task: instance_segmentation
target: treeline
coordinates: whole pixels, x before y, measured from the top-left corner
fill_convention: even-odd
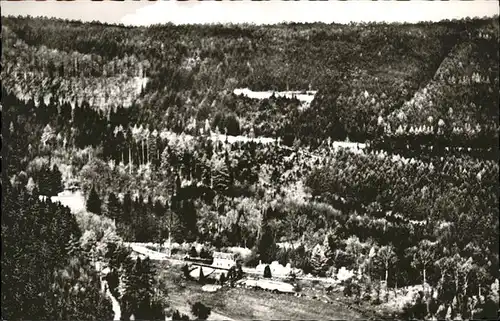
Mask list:
[[[479,132],[468,134],[451,132],[451,134],[439,133],[412,132],[389,135],[382,135],[369,142],[368,150],[383,150],[393,154],[397,154],[409,158],[416,158],[424,160],[429,160],[438,157],[459,157],[468,155],[476,158],[488,160],[495,160],[499,158],[498,139],[498,131],[485,129]]]

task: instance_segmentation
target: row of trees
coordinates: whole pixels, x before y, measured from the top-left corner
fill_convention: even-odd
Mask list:
[[[382,135],[369,142],[369,149],[374,151],[383,150],[409,158],[431,159],[437,157],[460,157],[463,155],[469,155],[478,158],[494,160],[498,158],[498,131],[494,129],[492,130],[485,129],[478,133],[470,135],[465,135],[462,133],[440,134],[430,133],[407,133]]]

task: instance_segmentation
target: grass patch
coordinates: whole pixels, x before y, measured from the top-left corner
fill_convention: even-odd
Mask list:
[[[173,266],[167,263],[161,263],[158,267],[162,283],[169,296],[168,300],[173,308],[182,311],[189,311],[190,305],[196,302],[201,302],[207,306],[211,307],[213,312],[234,319],[360,319],[367,319],[364,315],[351,309],[345,304],[341,302],[326,303],[313,299],[284,294],[275,294],[260,290],[226,287],[214,293],[206,293],[201,290],[201,284],[183,279],[180,266]]]

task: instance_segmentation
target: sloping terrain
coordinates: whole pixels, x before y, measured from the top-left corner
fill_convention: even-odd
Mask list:
[[[26,255],[9,257],[5,265],[9,274],[36,281],[35,288],[24,293],[35,299],[38,289],[47,288],[53,279],[37,282],[33,268],[23,275],[16,266],[31,266],[25,256],[40,250],[45,259],[68,243],[56,236],[67,228],[44,228],[59,221],[44,221],[43,232],[23,223],[32,216],[41,221],[49,212],[67,218],[68,211],[38,200],[37,195],[56,196],[66,183],[80,186],[86,209],[97,220],[113,221],[118,235],[128,242],[163,242],[168,238],[183,244],[203,243],[203,249],[182,249],[203,257],[234,246],[252,249],[242,262],[249,267],[277,261],[318,277],[334,277],[338,271],[357,271],[358,278],[343,281],[345,300],[379,307],[384,298],[381,288],[393,289],[421,285],[425,293],[413,300],[405,318],[444,318],[442,311],[453,310],[449,318],[492,317],[498,310],[498,199],[498,162],[483,153],[498,140],[496,103],[498,99],[498,17],[408,25],[386,24],[333,25],[315,24],[292,24],[269,26],[160,26],[137,28],[46,19],[4,18],[3,23],[2,115],[5,162],[2,181],[11,182],[10,194],[19,196],[6,209],[11,221],[2,220],[2,229],[9,231],[8,245]],[[130,261],[126,249],[110,244],[108,256],[114,277],[113,295],[120,301],[124,318],[133,312],[137,319],[157,319],[169,300],[159,293],[150,261]],[[222,295],[209,297],[207,303],[222,314],[232,317],[348,318],[357,316],[336,306],[230,289]],[[237,88],[248,88],[254,92],[317,92],[309,107],[302,110],[299,99],[277,95],[249,97],[234,94]],[[195,288],[176,287],[172,303],[188,309],[183,293],[199,301],[205,297]],[[3,308],[10,315],[30,316],[21,291]],[[45,251],[43,242],[33,249],[23,238],[46,240],[52,251]],[[93,233],[81,235],[92,259]],[[49,276],[59,257],[45,270]],[[6,285],[11,289],[19,288],[14,280]],[[54,296],[44,296],[45,301],[54,303]],[[292,299],[298,309],[288,308]],[[411,155],[398,155],[405,148]]]
[[[491,118],[498,115],[492,106],[498,99],[498,92],[493,89],[498,83],[498,23],[494,20],[449,21],[411,25],[382,24],[349,26],[316,24],[293,24],[262,27],[250,26],[161,26],[135,28],[44,19],[4,18],[3,29],[4,46],[3,55],[6,66],[2,70],[5,86],[25,98],[40,95],[42,89],[48,89],[60,99],[84,99],[97,109],[119,105],[137,107],[137,117],[156,127],[185,128],[192,122],[216,122],[217,114],[236,115],[241,124],[237,130],[221,127],[235,134],[252,129],[258,134],[288,136],[309,140],[328,136],[338,139],[364,140],[376,134],[379,116],[398,126],[404,118],[404,125],[417,127],[427,123],[429,115],[437,121],[446,116],[445,123],[461,125],[470,121],[471,126],[491,124]],[[281,99],[276,102],[241,99],[232,94],[234,88],[247,88],[254,90],[319,90],[308,111],[298,111],[293,99]],[[249,110],[254,110],[258,114],[250,117]],[[263,114],[272,109],[272,114],[259,117]]]

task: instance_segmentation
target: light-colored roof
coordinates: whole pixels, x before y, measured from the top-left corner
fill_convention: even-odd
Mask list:
[[[232,253],[218,252],[214,252],[213,257],[215,259],[225,259],[234,260],[235,256],[236,255]]]

